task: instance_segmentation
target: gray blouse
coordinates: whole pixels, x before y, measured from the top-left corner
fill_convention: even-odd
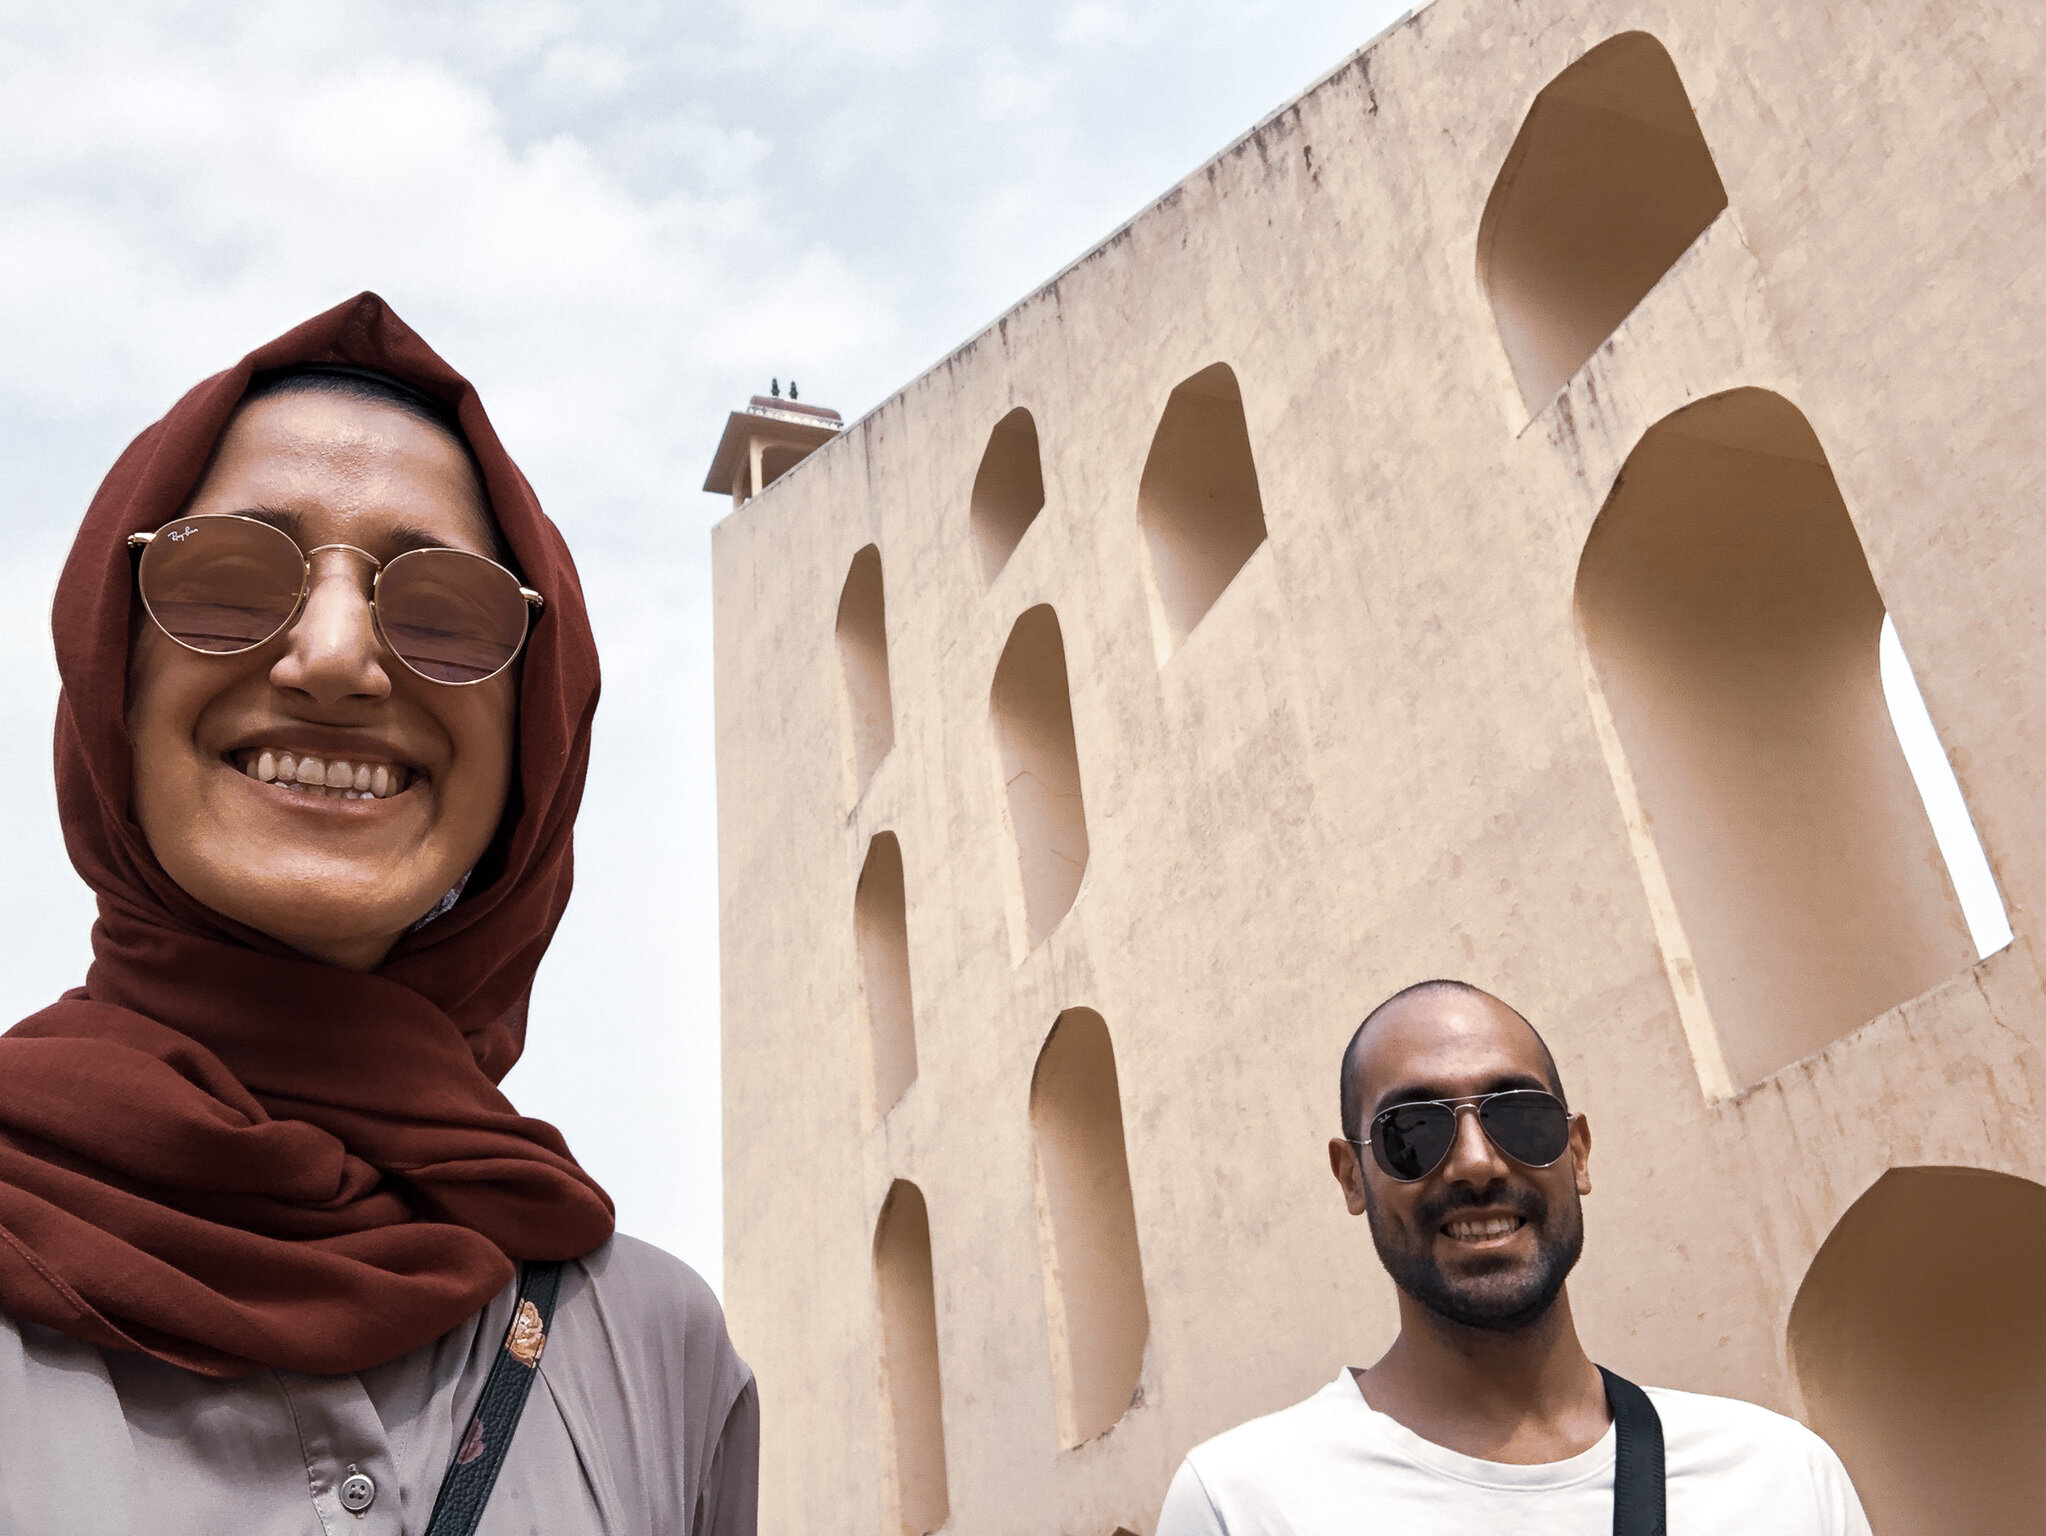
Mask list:
[[[40,1326],[0,1317],[0,1536],[217,1536],[415,1536],[424,1530],[443,1476],[507,1330],[516,1296],[510,1287],[474,1319],[422,1349],[356,1375],[312,1376],[274,1369],[229,1382],[200,1376],[140,1355],[105,1351]],[[753,1378],[729,1341],[716,1298],[689,1267],[647,1244],[621,1236],[564,1270],[556,1313],[527,1403],[481,1525],[478,1536],[752,1536],[755,1526],[759,1410]],[[349,1492],[360,1513],[343,1508],[342,1484],[356,1478]]]

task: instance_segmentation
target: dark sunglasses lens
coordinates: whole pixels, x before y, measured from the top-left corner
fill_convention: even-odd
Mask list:
[[[1517,1161],[1532,1167],[1548,1167],[1560,1158],[1568,1145],[1569,1119],[1564,1106],[1548,1094],[1512,1092],[1493,1097],[1480,1106],[1479,1115],[1488,1136],[1499,1149]]]
[[[1455,1137],[1456,1118],[1453,1111],[1440,1105],[1418,1104],[1394,1107],[1375,1119],[1372,1128],[1372,1145],[1381,1168],[1394,1179],[1409,1182],[1423,1178],[1444,1160]]]
[[[518,653],[526,634],[528,606],[513,575],[491,561],[458,549],[426,549],[400,555],[385,567],[377,588],[377,606],[386,641],[403,661],[432,681],[461,684],[481,681],[504,669]]]
[[[150,615],[165,632],[186,646],[207,653],[229,654],[249,649],[272,637],[289,620],[299,600],[305,570],[298,548],[286,534],[265,524],[232,517],[199,516],[164,527],[143,550],[138,573],[139,586]]]

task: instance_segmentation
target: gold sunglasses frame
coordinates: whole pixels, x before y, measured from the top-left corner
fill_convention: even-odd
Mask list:
[[[404,551],[385,562],[355,545],[334,542],[305,550],[290,533],[264,520],[235,513],[206,513],[174,518],[152,531],[129,535],[127,547],[145,555],[149,547],[175,525],[209,521],[233,521],[252,525],[285,539],[299,555],[301,567],[299,590],[289,612],[276,628],[258,640],[231,650],[207,650],[183,641],[162,623],[150,602],[137,559],[136,591],[151,622],[169,641],[194,654],[211,657],[238,656],[256,650],[290,630],[304,610],[311,588],[311,555],[337,549],[363,557],[374,569],[369,598],[373,629],[381,646],[413,675],[442,688],[475,686],[495,679],[516,662],[531,636],[534,617],[546,606],[543,595],[520,582],[516,573],[489,557],[448,546],[432,546]],[[449,553],[484,562],[511,579],[526,605],[521,635],[504,663],[485,676],[453,682],[433,677],[408,660],[392,644],[383,626],[379,595],[384,573],[410,556],[425,553]]]

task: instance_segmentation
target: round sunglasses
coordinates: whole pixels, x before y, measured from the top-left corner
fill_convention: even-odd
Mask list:
[[[1540,1090],[1514,1089],[1450,1100],[1409,1102],[1393,1105],[1373,1116],[1365,1142],[1351,1141],[1353,1146],[1369,1145],[1381,1170],[1399,1182],[1415,1182],[1435,1172],[1447,1158],[1456,1138],[1459,1108],[1472,1106],[1482,1130],[1495,1148],[1523,1166],[1542,1168],[1553,1165],[1568,1148],[1570,1115],[1558,1097]]]
[[[332,543],[307,551],[279,527],[242,514],[209,513],[176,519],[151,533],[134,533],[127,542],[141,551],[137,572],[139,594],[152,621],[176,644],[198,653],[227,657],[257,648],[288,628],[301,612],[311,587],[311,555],[335,549],[362,556],[374,570],[370,601],[375,630],[382,642],[412,673],[438,684],[461,686],[484,682],[504,671],[518,656],[544,599],[503,566],[481,555],[446,547],[415,548],[382,563],[356,546]]]

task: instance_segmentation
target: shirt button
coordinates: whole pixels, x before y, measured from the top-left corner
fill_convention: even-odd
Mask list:
[[[369,1508],[375,1498],[376,1486],[368,1475],[357,1472],[342,1480],[339,1491],[341,1505],[351,1513],[360,1514]]]

